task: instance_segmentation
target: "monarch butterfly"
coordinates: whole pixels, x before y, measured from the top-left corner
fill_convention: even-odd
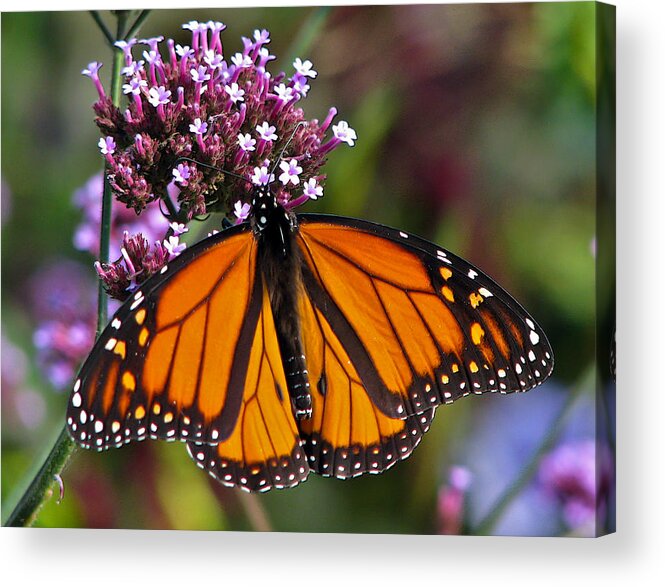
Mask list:
[[[357,219],[313,214],[296,215],[279,204],[267,185],[255,188],[249,221],[224,230],[192,246],[144,283],[116,313],[81,369],[68,404],[67,420],[69,433],[81,446],[100,450],[147,438],[186,441],[193,461],[224,484],[255,492],[294,486],[305,480],[310,472],[343,478],[384,471],[411,453],[430,426],[436,407],[473,393],[526,391],[546,379],[553,369],[553,353],[542,329],[503,288],[475,267],[451,253],[414,235]]]

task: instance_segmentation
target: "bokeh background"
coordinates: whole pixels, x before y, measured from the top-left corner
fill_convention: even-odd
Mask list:
[[[307,210],[354,216],[402,228],[441,244],[482,268],[511,292],[543,326],[555,351],[555,373],[546,384],[524,395],[467,398],[438,410],[432,429],[412,456],[384,474],[343,481],[312,476],[298,488],[253,497],[222,487],[195,467],[181,444],[146,442],[101,454],[77,451],[63,474],[65,498],[50,500],[37,517],[36,526],[390,533],[475,533],[538,535],[591,535],[613,529],[613,405],[595,392],[609,388],[609,335],[596,342],[596,318],[612,312],[612,284],[597,296],[596,271],[599,241],[596,234],[597,70],[612,67],[596,53],[597,8],[592,2],[544,4],[460,5],[152,11],[139,36],[163,35],[185,45],[191,37],[180,25],[190,20],[220,20],[228,26],[222,37],[227,55],[243,48],[240,38],[262,27],[271,31],[272,72],[290,71],[294,56],[311,59],[319,73],[303,106],[308,118],[323,118],[332,104],[359,134],[356,147],[336,149],[327,165],[326,197],[307,206]],[[107,63],[101,74],[110,75],[110,51],[88,12],[2,14],[2,518],[6,518],[34,467],[41,463],[63,425],[71,368],[85,356],[94,327],[96,284],[92,255],[76,249],[73,237],[84,215],[74,202],[77,191],[102,169],[91,105],[97,97],[93,85],[79,73],[92,60]],[[600,332],[612,331],[611,319],[605,319]],[[218,216],[205,227],[219,226]],[[295,56],[298,44],[307,51]]]

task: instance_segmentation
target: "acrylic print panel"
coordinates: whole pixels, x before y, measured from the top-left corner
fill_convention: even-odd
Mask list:
[[[614,228],[613,7],[594,3],[544,3],[162,10],[145,13],[13,13],[3,15],[3,112],[2,524],[57,527],[238,530],[317,532],[595,536],[614,531]],[[114,300],[100,317],[99,279]],[[111,53],[118,17],[126,41]],[[101,216],[105,167],[110,216]],[[94,345],[96,322],[109,326]],[[110,252],[100,254],[100,233]]]

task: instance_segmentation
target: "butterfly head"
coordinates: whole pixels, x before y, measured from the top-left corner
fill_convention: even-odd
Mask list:
[[[283,207],[277,200],[269,185],[260,185],[255,188],[252,200],[252,206],[250,218],[253,227],[259,234],[264,232],[271,226],[280,225],[286,222],[292,226],[292,214]]]

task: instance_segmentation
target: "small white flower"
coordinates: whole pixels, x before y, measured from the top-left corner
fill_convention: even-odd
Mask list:
[[[275,133],[276,127],[269,125],[267,121],[262,123],[263,124],[257,125],[256,130],[260,138],[266,141],[274,141],[278,138]]]
[[[169,224],[169,225],[175,236],[179,236],[183,234],[189,230],[184,224],[175,222],[173,222]]]
[[[239,145],[242,150],[246,152],[255,151],[256,139],[253,139],[249,133],[244,134],[240,133],[237,139]]]
[[[318,198],[323,196],[323,188],[318,184],[314,178],[310,178],[307,182],[304,183],[304,188],[303,193],[311,199],[315,200]]]
[[[285,186],[291,183],[296,186],[300,181],[299,175],[302,171],[302,167],[299,166],[296,159],[292,159],[289,162],[285,161],[280,161],[280,169],[284,172],[279,177],[279,179]]]
[[[247,203],[243,203],[239,200],[234,203],[234,213],[237,218],[242,221],[246,220],[249,215],[250,209],[251,211],[251,206]]]
[[[274,174],[270,174],[267,166],[263,166],[261,167],[255,167],[254,172],[251,179],[253,184],[258,185],[268,185],[274,181]]]
[[[239,87],[239,85],[234,81],[230,86],[228,85],[225,86],[225,92],[227,93],[234,104],[240,101],[240,102],[244,101],[244,97],[245,91]]]
[[[355,130],[350,127],[346,121],[340,121],[338,125],[333,125],[332,129],[334,136],[342,142],[346,142],[349,146],[353,146],[357,137]]]
[[[296,58],[293,65],[297,72],[303,76],[313,78],[317,77],[317,72],[311,68],[314,66],[310,60],[306,60],[303,62],[300,58]]]
[[[163,244],[164,248],[168,251],[171,259],[179,255],[186,247],[186,243],[180,243],[179,236],[173,235],[168,238],[168,241],[164,239]]]
[[[283,82],[274,88],[274,90],[278,97],[284,102],[289,102],[294,96],[294,92],[293,88],[286,86]]]
[[[236,53],[231,59],[232,63],[237,67],[242,68],[248,68],[253,65],[253,61],[249,55],[244,55],[241,53]]]

